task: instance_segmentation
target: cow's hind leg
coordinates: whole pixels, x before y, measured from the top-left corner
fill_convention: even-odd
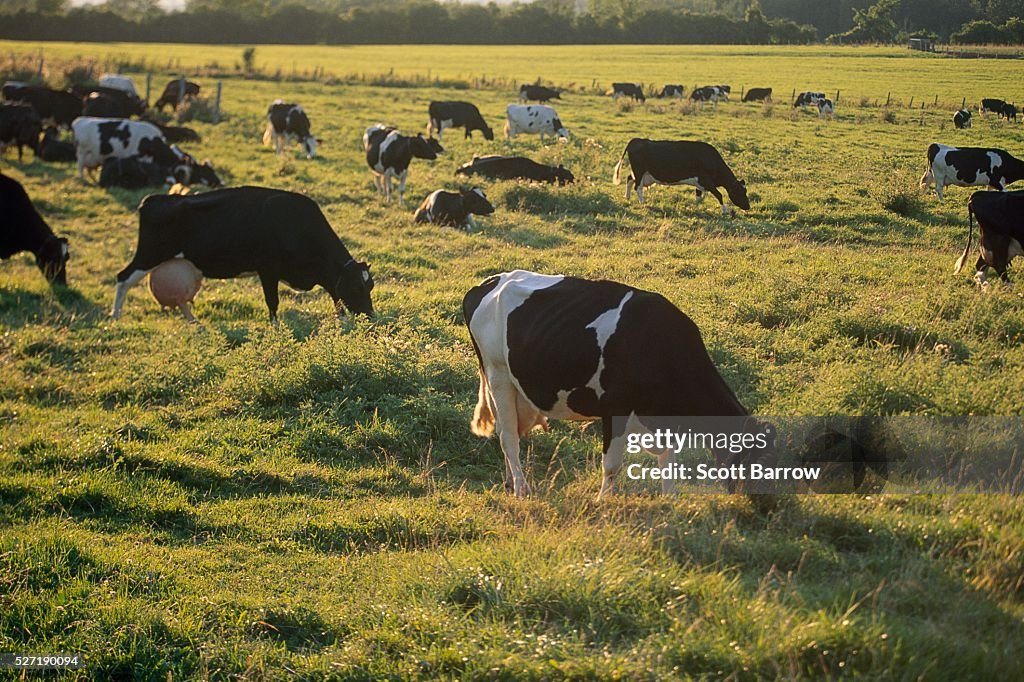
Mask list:
[[[279,304],[278,277],[267,273],[259,273],[259,277],[261,282],[268,310],[271,323],[277,324],[277,312]]]
[[[616,478],[622,466],[625,444],[624,424],[619,424],[617,430],[615,422],[620,420],[615,420],[610,417],[605,417],[602,421],[603,450],[602,463],[603,475],[601,488],[598,494],[598,500],[606,494],[614,493]]]
[[[407,169],[398,174],[399,183],[398,188],[399,205],[403,207],[405,206],[404,197],[404,192],[407,176],[408,171]]]
[[[520,439],[518,425],[516,390],[511,381],[491,378],[490,383],[491,392],[494,402],[500,444],[505,458],[507,475],[506,487],[511,479],[515,497],[524,497],[530,494],[530,489],[525,477],[520,458]]]

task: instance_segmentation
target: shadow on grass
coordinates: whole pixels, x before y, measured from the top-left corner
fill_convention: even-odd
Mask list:
[[[105,316],[106,310],[85,297],[76,288],[57,285],[52,285],[48,291],[42,291],[0,287],[0,320],[5,325],[12,327],[21,327],[27,324],[38,322],[41,317],[54,316],[70,316],[70,326],[92,326],[96,320]],[[73,277],[73,271],[69,271],[69,277]]]

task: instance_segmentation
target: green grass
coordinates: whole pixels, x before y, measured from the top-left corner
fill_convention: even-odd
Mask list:
[[[108,320],[114,277],[134,252],[139,193],[79,184],[71,168],[4,158],[4,171],[21,180],[55,229],[71,239],[70,289],[52,292],[24,254],[0,265],[0,651],[82,652],[89,663],[79,679],[575,679],[1014,679],[1024,677],[1024,505],[1007,496],[830,496],[790,498],[766,517],[742,498],[707,494],[664,499],[638,483],[597,504],[599,435],[592,426],[559,423],[525,442],[525,461],[536,495],[522,502],[505,496],[498,443],[473,438],[467,426],[476,397],[475,359],[458,309],[464,291],[489,274],[518,267],[619,280],[664,293],[698,323],[717,366],[746,407],[760,414],[1021,414],[1024,391],[1024,302],[1016,291],[981,291],[951,268],[966,238],[965,189],[951,187],[945,203],[915,194],[929,142],[992,145],[1021,152],[1022,128],[979,116],[970,132],[951,129],[951,107],[963,95],[1012,94],[1020,79],[1012,62],[908,57],[892,50],[696,48],[259,48],[256,61],[268,70],[321,66],[337,78],[362,72],[461,77],[547,78],[561,84],[633,78],[771,85],[787,96],[791,87],[840,88],[855,93],[828,123],[778,102],[772,109],[732,102],[704,112],[653,100],[626,113],[606,98],[576,92],[557,108],[575,137],[567,144],[446,139],[447,155],[411,167],[407,210],[378,201],[360,149],[361,132],[378,120],[422,131],[430,99],[469,98],[498,130],[509,91],[225,79],[222,124],[193,123],[205,139],[185,149],[213,161],[225,180],[299,190],[316,199],[353,254],[373,265],[377,317],[373,322],[332,319],[326,294],[282,292],[280,328],[270,327],[256,281],[208,281],[196,300],[197,327],[159,308],[142,285],[131,291],[121,322]],[[634,135],[708,140],[751,188],[752,208],[730,220],[683,188],[654,187],[647,207],[627,204],[609,178],[624,145]],[[567,165],[580,181],[570,188],[485,184],[497,211],[473,234],[410,223],[413,206],[435,188],[460,186],[452,172],[475,153],[511,152]],[[306,161],[295,148],[281,159],[259,144],[266,104],[280,95],[303,102],[323,143],[321,159]],[[180,53],[189,67],[240,59],[241,47],[44,45],[52,59],[117,54],[153,60]],[[895,125],[872,103],[890,89],[905,99],[918,90],[949,106],[897,111]],[[35,52],[32,44],[3,43],[2,51]]]

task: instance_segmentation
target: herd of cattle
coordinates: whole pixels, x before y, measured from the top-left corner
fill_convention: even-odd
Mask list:
[[[479,363],[479,400],[470,427],[484,437],[497,430],[506,465],[506,484],[517,496],[529,493],[519,458],[519,439],[551,418],[603,420],[603,493],[611,490],[622,462],[624,435],[614,416],[670,415],[751,417],[714,367],[695,324],[663,296],[614,282],[584,280],[517,270],[491,277],[466,293],[462,308]],[[135,256],[117,276],[112,316],[119,319],[128,289],[150,274],[150,286],[160,303],[177,305],[191,321],[190,303],[203,278],[233,278],[255,273],[260,280],[271,321],[277,319],[279,282],[305,292],[319,285],[330,294],[337,312],[373,315],[371,267],[349,253],[314,200],[295,192],[247,186],[197,193],[152,194],[139,206],[139,233]],[[30,146],[43,161],[77,161],[80,179],[100,168],[100,186],[142,187],[165,184],[222,184],[209,161],[200,163],[173,142],[200,140],[194,131],[131,118],[149,110],[127,78],[108,75],[95,87],[62,92],[16,83],[3,85],[4,104],[0,106],[0,144]],[[940,201],[947,185],[986,186],[999,192],[975,192],[969,201],[968,244],[955,269],[959,272],[969,256],[974,218],[978,221],[981,245],[976,277],[982,283],[989,266],[1008,284],[1007,264],[1024,250],[1024,192],[1009,192],[1006,187],[1024,177],[1024,163],[1003,150],[930,145],[922,188],[933,184]],[[698,203],[709,192],[729,214],[720,187],[736,208],[750,209],[747,188],[712,145],[697,141],[631,139],[613,170],[613,184],[620,184],[627,160],[626,201],[634,190],[642,205],[645,188],[655,184],[694,186]],[[475,104],[438,100],[429,104],[427,134],[408,135],[383,123],[366,128],[362,144],[375,186],[387,202],[396,191],[401,205],[412,159],[432,160],[445,151],[441,143],[446,129],[462,128],[467,139],[477,130],[489,141],[495,134]],[[55,235],[18,182],[0,173],[0,210],[12,227],[0,234],[0,258],[30,251],[47,280],[65,285],[69,240]],[[506,107],[505,137],[532,134],[566,140],[571,135],[550,103],[562,93],[540,85],[523,85],[519,103]],[[471,229],[474,215],[490,215],[495,209],[481,188],[432,191],[414,212],[413,221]],[[477,156],[457,168],[457,175],[501,180],[516,179],[562,186],[575,180],[573,173],[522,156]],[[268,107],[263,142],[282,154],[286,145],[298,143],[310,160],[319,148],[308,114],[299,104],[277,100]],[[169,83],[154,107],[176,106],[199,94],[199,85],[177,79]],[[690,99],[714,106],[731,95],[727,84],[694,88]],[[835,106],[822,92],[803,92],[793,106],[818,108],[819,116],[831,116]],[[615,82],[608,95],[646,101],[640,85]],[[1000,100],[985,99],[981,108],[1015,121],[1016,108]],[[771,101],[771,88],[751,88],[743,101]],[[684,97],[682,85],[665,85],[659,97]],[[970,127],[970,112],[962,109],[953,116],[957,127]],[[73,142],[62,141],[59,129],[71,129]]]

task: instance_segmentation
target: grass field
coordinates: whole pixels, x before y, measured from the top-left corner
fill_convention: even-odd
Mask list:
[[[195,125],[204,141],[184,148],[214,163],[225,182],[289,188],[314,197],[353,254],[374,267],[376,320],[333,319],[326,294],[282,291],[281,326],[271,328],[256,280],[208,281],[196,301],[197,327],[159,309],[142,284],[131,292],[120,322],[108,320],[115,275],[134,253],[140,193],[80,184],[72,168],[4,155],[2,171],[20,180],[55,230],[70,238],[69,289],[51,291],[27,254],[0,264],[0,651],[83,653],[82,679],[812,679],[977,680],[1024,679],[1024,504],[1008,496],[847,495],[792,498],[763,516],[745,498],[722,495],[660,497],[649,487],[626,482],[624,494],[597,504],[599,429],[562,423],[526,441],[525,460],[536,496],[522,501],[505,496],[499,445],[468,433],[477,388],[475,359],[459,312],[462,293],[489,274],[515,268],[615,279],[663,293],[697,322],[720,372],[755,414],[1020,414],[1024,405],[1024,298],[997,285],[985,293],[951,268],[966,238],[966,188],[950,188],[944,204],[916,189],[932,141],[1024,151],[1022,127],[976,116],[973,130],[952,130],[951,105],[989,95],[1019,101],[1019,68],[1011,61],[910,57],[901,51],[810,48],[266,48],[256,49],[261,70],[326,68],[331,83],[224,77],[223,123]],[[587,84],[556,107],[574,137],[566,144],[445,137],[446,156],[411,167],[407,209],[380,203],[359,144],[364,128],[379,120],[422,131],[431,99],[471,99],[498,132],[510,91],[373,86],[345,74],[399,74],[470,80],[481,76]],[[655,187],[646,207],[626,203],[610,172],[632,136],[707,140],[749,186],[752,208],[730,220],[683,188]],[[567,165],[580,181],[564,189],[505,182],[483,185],[498,210],[472,234],[409,223],[414,205],[435,188],[460,186],[452,171],[475,154],[512,152]],[[669,101],[631,107],[585,92],[594,82],[627,81],[770,85],[783,94],[772,108],[732,102],[704,112]],[[46,44],[46,59],[126,59],[156,67],[178,54],[186,71],[240,61],[241,47]],[[278,96],[303,103],[323,144],[314,161],[259,146],[267,104]],[[846,91],[831,122],[794,110],[784,101],[792,88]],[[0,42],[0,54],[36,54],[39,45]],[[911,95],[941,102],[923,110],[906,106]],[[890,91],[902,103],[887,110],[874,104]]]

